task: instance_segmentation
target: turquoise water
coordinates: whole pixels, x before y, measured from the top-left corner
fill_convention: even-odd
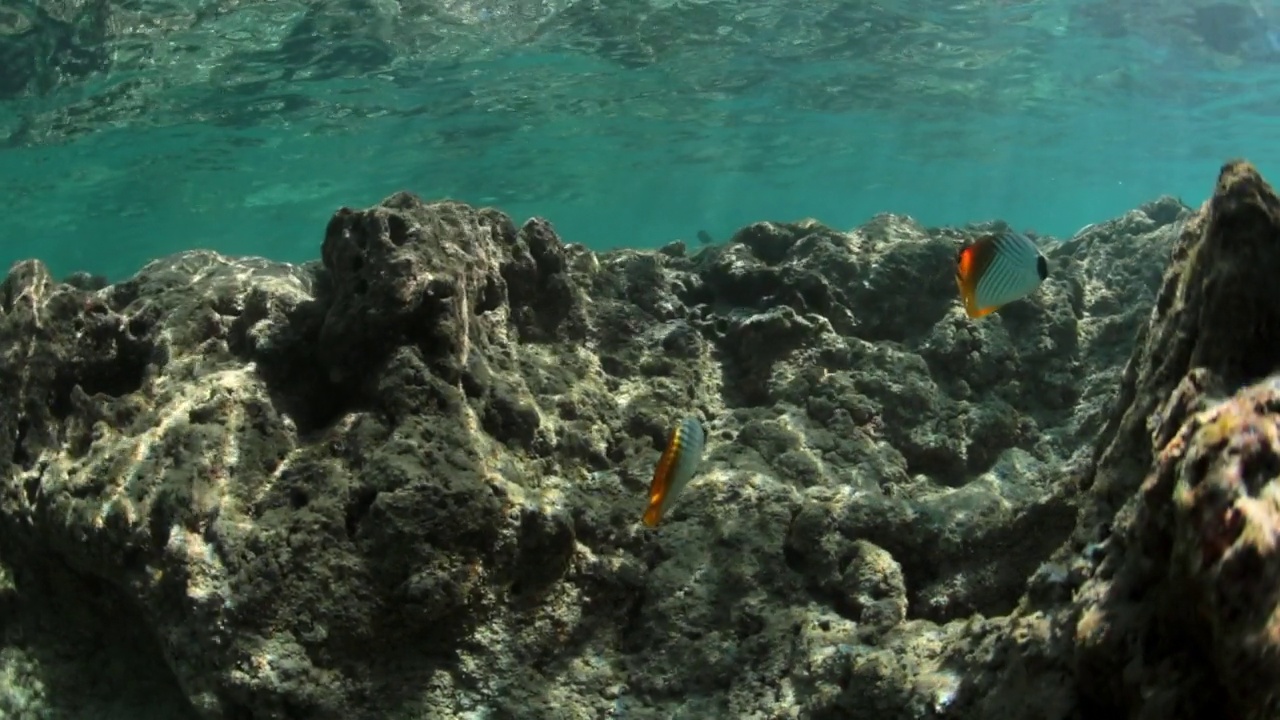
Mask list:
[[[399,189],[499,207],[520,221],[535,214],[549,218],[566,239],[596,248],[655,246],[705,230],[718,241],[753,220],[814,218],[845,229],[881,212],[906,213],[931,226],[999,218],[1061,238],[1166,192],[1194,205],[1207,196],[1221,161],[1242,155],[1271,172],[1280,104],[1270,92],[1279,68],[1262,5],[1246,3],[895,2],[699,2],[619,0],[536,2],[305,2],[196,0],[89,2],[80,7],[14,0],[0,17],[0,190],[8,206],[0,262],[40,256],[58,273],[84,270],[121,278],[157,255],[195,246],[293,261],[314,259],[328,217],[337,207],[369,205]]]

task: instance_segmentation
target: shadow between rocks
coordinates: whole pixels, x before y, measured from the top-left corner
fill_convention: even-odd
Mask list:
[[[126,596],[105,580],[85,576],[64,565],[58,557],[44,557],[42,574],[19,572],[9,578],[14,582],[10,590],[0,592],[0,631],[5,641],[0,656],[5,685],[0,691],[0,715],[15,718],[40,717],[55,720],[77,720],[91,717],[98,720],[191,720],[196,714],[166,660],[164,650],[143,613]],[[91,604],[80,601],[85,596],[96,599]]]

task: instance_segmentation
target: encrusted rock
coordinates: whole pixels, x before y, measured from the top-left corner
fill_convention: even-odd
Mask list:
[[[1083,697],[1089,702],[1113,706],[1140,717],[1189,718],[1221,713],[1240,718],[1273,717],[1280,709],[1274,691],[1280,672],[1271,662],[1264,618],[1274,612],[1275,594],[1268,595],[1276,564],[1270,549],[1280,524],[1268,506],[1280,466],[1275,464],[1275,384],[1263,378],[1280,366],[1280,307],[1271,296],[1270,279],[1280,268],[1280,202],[1251,165],[1237,160],[1223,166],[1215,194],[1181,234],[1149,325],[1129,366],[1108,443],[1098,458],[1083,532],[1111,537],[1110,550],[1095,576],[1084,585],[1074,620]],[[1136,663],[1121,658],[1142,637],[1157,639]],[[1259,381],[1220,403],[1233,389]],[[1133,702],[1139,691],[1150,699],[1140,705]],[[1108,676],[1109,671],[1124,666],[1124,675]]]

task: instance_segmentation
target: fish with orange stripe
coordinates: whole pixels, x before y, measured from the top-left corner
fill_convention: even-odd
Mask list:
[[[955,280],[967,314],[971,318],[981,318],[1009,303],[1026,297],[1036,290],[1048,276],[1048,261],[1034,243],[1026,236],[1011,231],[1006,233],[985,235],[961,248],[957,255]]]
[[[663,453],[658,462],[649,490],[649,504],[641,519],[647,527],[657,527],[664,514],[697,471],[705,445],[705,433],[701,424],[696,418],[688,417],[681,421],[671,433]]]

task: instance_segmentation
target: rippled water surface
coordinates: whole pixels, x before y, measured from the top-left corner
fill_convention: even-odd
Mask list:
[[[1238,3],[1148,0],[1090,2],[777,0],[594,0],[437,2],[426,0],[5,0],[0,8],[0,186],[10,211],[0,252],[5,262],[38,255],[60,272],[87,270],[119,278],[155,255],[195,246],[297,261],[315,258],[326,219],[340,205],[368,205],[399,189],[500,207],[520,220],[535,214],[549,217],[567,239],[595,247],[652,246],[705,231],[718,241],[751,220],[813,217],[841,228],[883,211],[911,214],[927,224],[955,224],[997,218],[1061,237],[1166,192],[1197,204],[1208,194],[1218,165],[1230,156],[1245,155],[1267,172],[1275,149],[1276,79],[1280,66],[1280,7],[1259,0]]]

